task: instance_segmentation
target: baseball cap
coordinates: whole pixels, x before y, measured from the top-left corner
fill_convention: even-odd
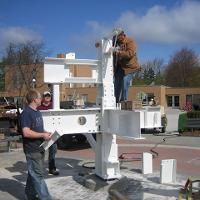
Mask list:
[[[43,96],[51,96],[51,93],[49,91],[45,91],[43,94]]]
[[[116,28],[114,28],[112,33],[114,37],[115,36],[116,36],[120,34],[124,33],[123,29],[120,27]]]

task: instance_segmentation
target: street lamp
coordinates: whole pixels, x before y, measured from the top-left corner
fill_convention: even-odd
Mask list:
[[[34,77],[32,80],[32,88],[35,89],[36,87],[36,79]]]

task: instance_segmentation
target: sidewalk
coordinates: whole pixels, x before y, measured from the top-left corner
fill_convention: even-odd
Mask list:
[[[91,149],[86,148],[88,147],[63,150],[59,150],[57,156],[57,166],[60,170],[60,176],[56,177],[52,176],[47,176],[46,181],[50,192],[54,199],[65,200],[80,200],[84,199],[91,200],[108,200],[108,191],[114,189],[128,199],[140,200],[143,199],[157,199],[159,200],[170,199],[174,200],[178,198],[179,189],[185,184],[188,175],[192,175],[196,178],[200,178],[200,148],[197,142],[200,138],[193,138],[189,140],[188,137],[181,138],[177,137],[172,141],[164,143],[160,146],[158,145],[155,149],[158,153],[158,157],[153,160],[153,174],[147,175],[143,175],[141,172],[141,161],[124,162],[121,166],[121,173],[122,177],[120,180],[108,181],[104,181],[94,175],[92,169],[83,168],[81,164],[94,160],[94,154]],[[22,148],[17,148],[8,153],[1,153],[0,166],[0,199],[7,200],[23,200],[24,191],[24,187],[26,179],[26,163]],[[163,136],[153,136],[149,134],[148,139],[144,140],[131,141],[127,140],[118,140],[119,144],[119,154],[126,152],[133,152],[133,156],[139,156],[136,153],[148,152],[150,149],[162,141]],[[160,161],[163,159],[169,159],[172,158],[177,159],[177,173],[176,182],[173,184],[159,184],[160,174]]]

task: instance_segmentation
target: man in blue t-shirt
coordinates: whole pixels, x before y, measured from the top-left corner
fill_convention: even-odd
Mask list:
[[[43,120],[42,116],[39,110],[36,108],[41,105],[41,96],[39,92],[35,90],[31,90],[27,93],[26,98],[28,105],[23,111],[21,115],[21,124],[23,135],[23,147],[27,162],[28,174],[25,190],[25,195],[28,200],[42,199],[43,200],[51,200],[51,197],[48,191],[48,189],[43,177],[44,173],[44,158],[45,154],[44,149],[40,146],[44,140],[51,140],[51,133],[44,131]]]

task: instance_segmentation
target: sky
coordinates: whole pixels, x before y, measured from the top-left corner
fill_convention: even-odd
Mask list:
[[[15,43],[22,43],[28,41],[44,42],[47,57],[56,57],[57,54],[64,53],[75,52],[76,58],[95,59],[96,55],[95,42],[99,40],[106,35],[110,34],[114,28],[119,27],[123,28],[127,36],[131,37],[136,41],[137,47],[137,52],[139,63],[150,61],[156,58],[163,59],[167,64],[174,53],[182,48],[188,48],[193,50],[200,56],[200,0],[107,0],[21,0],[0,0],[0,57],[4,56],[5,48],[10,42]]]

